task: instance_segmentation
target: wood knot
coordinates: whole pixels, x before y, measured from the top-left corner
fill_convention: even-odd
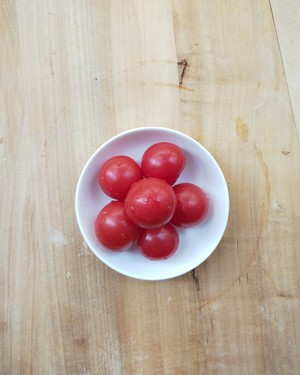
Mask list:
[[[189,65],[186,59],[184,59],[178,62],[177,63],[178,67],[179,79],[179,85],[182,85],[184,76],[185,76],[186,70]]]

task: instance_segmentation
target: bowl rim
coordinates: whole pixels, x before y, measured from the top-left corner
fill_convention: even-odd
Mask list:
[[[82,169],[77,182],[75,193],[75,213],[77,224],[80,230],[81,235],[86,243],[89,249],[96,257],[99,260],[111,269],[120,274],[134,279],[148,281],[159,281],[166,280],[182,276],[182,275],[186,274],[199,266],[210,257],[213,252],[215,251],[222,239],[228,225],[230,210],[230,198],[228,185],[222,170],[213,155],[200,143],[190,136],[178,130],[170,128],[158,126],[145,126],[143,127],[138,127],[129,129],[116,134],[102,143],[92,154],[85,163]],[[203,261],[189,269],[183,270],[185,271],[173,275],[161,276],[156,278],[148,277],[135,276],[130,273],[124,272],[108,262],[97,254],[83,228],[82,220],[79,214],[79,192],[82,181],[86,171],[88,169],[91,162],[101,150],[107,145],[117,140],[118,139],[131,134],[146,131],[144,130],[168,132],[184,138],[188,141],[194,143],[196,147],[200,147],[209,157],[217,169],[226,189],[224,191],[227,203],[226,206],[226,220],[224,220],[223,229],[217,242],[212,250]]]

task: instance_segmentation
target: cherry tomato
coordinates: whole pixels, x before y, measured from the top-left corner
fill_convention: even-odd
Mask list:
[[[168,223],[164,226],[159,228],[151,229],[143,229],[140,234],[138,241],[138,245],[142,254],[149,259],[154,260],[166,259],[173,255],[176,251],[178,247],[179,243],[179,236],[176,230],[172,225]]]
[[[116,251],[121,251],[125,250],[131,246],[133,242],[137,239],[140,229],[133,223],[129,220],[125,212],[125,205],[124,201],[112,201],[104,207],[99,213],[96,219],[95,224],[95,230],[96,236],[102,245],[111,250]]]
[[[176,199],[175,194],[171,186],[166,181],[156,178],[146,178],[133,184],[126,197],[125,202],[125,210],[130,220],[142,228],[152,228],[162,226],[170,221],[175,211],[176,205]]]
[[[183,150],[176,145],[172,143],[166,142],[159,142],[149,147],[144,153],[142,157],[141,166],[143,173],[145,177],[155,177],[163,179],[171,185],[175,183],[185,166],[186,160]]]
[[[174,216],[171,221],[174,225],[181,227],[189,227],[197,224],[204,220],[207,215],[209,207],[209,200],[205,192],[199,187],[191,183],[182,183],[176,185],[173,187],[177,200],[177,205]]]
[[[98,177],[99,183],[100,186],[105,193],[112,198],[120,200],[124,200],[130,188],[133,183],[143,178],[141,169],[137,163],[131,158],[127,156],[122,155],[118,155],[110,158],[104,163],[100,169]]]

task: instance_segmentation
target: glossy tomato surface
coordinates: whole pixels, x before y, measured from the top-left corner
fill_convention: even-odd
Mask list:
[[[138,241],[138,246],[142,254],[146,257],[152,260],[157,260],[166,259],[173,255],[176,251],[178,247],[179,243],[179,236],[175,228],[171,224],[167,224],[164,226],[159,228],[151,229],[143,229],[140,234]]]
[[[172,143],[166,142],[159,142],[149,147],[144,153],[142,158],[141,165],[142,170],[145,177],[155,177],[163,179],[171,185],[173,185],[176,181],[180,175],[184,168],[186,163],[186,159],[183,150],[176,145]]]
[[[127,216],[125,212],[125,205],[124,201],[112,201],[103,208],[99,213],[96,219],[95,224],[95,230],[96,236],[102,245],[111,250],[116,251],[121,251],[125,250],[130,247],[137,238],[140,231],[140,228],[130,221]]]
[[[125,202],[125,209],[129,219],[137,225],[143,228],[153,228],[161,226],[169,222],[175,212],[176,204],[176,197],[172,187],[165,181],[157,178],[146,178],[133,184],[126,197]]]
[[[132,184],[143,178],[141,169],[137,163],[131,158],[127,156],[122,155],[118,155],[110,158],[104,163],[100,169],[98,177],[99,184],[103,191],[110,197],[115,199],[124,200]]]
[[[205,192],[199,187],[191,183],[183,183],[175,185],[173,188],[177,199],[177,204],[175,212],[173,217],[171,221],[174,225],[181,227],[189,227],[198,224],[205,219],[207,215],[209,207],[209,200]]]

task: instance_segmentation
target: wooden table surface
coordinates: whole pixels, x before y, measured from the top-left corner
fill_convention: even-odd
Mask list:
[[[1,0],[0,5],[0,205],[1,209],[0,318],[0,375],[55,374],[104,375],[285,374],[300,375],[300,68],[300,0],[153,0],[77,0],[71,1],[49,0]],[[74,194],[79,175],[87,159],[102,143],[121,131],[141,126],[162,126],[182,131],[196,139],[212,153],[221,166],[229,186],[231,203],[230,218],[223,240],[213,254],[191,273],[167,281],[147,282],[128,278],[113,271],[99,261],[87,247],[78,229],[74,211]]]

